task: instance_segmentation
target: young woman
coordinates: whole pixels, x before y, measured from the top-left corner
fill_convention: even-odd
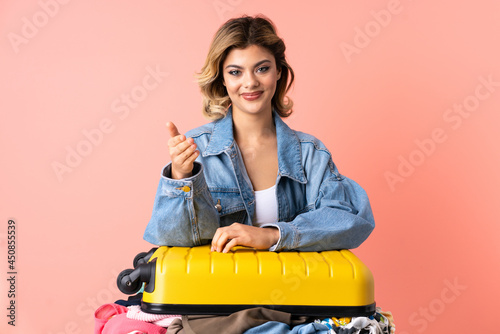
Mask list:
[[[366,193],[358,184],[339,173],[326,147],[313,136],[290,129],[281,118],[291,115],[292,101],[285,96],[294,80],[294,74],[285,57],[285,45],[277,35],[274,25],[263,16],[250,17],[245,16],[227,21],[217,32],[213,40],[204,66],[198,80],[204,99],[203,112],[212,122],[181,135],[173,123],[166,123],[171,138],[168,143],[172,161],[163,170],[155,199],[153,213],[144,235],[144,240],[157,245],[180,246],[192,246],[210,243],[213,251],[226,252],[238,245],[274,251],[290,250],[311,251],[355,248],[365,240],[374,228],[373,216]]]

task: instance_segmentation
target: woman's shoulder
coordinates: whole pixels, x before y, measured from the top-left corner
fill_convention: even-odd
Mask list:
[[[328,154],[330,155],[330,153],[328,149],[324,143],[319,139],[313,135],[303,132],[295,130],[293,130],[295,133],[302,147],[305,148],[309,147],[312,149],[323,151]]]
[[[322,168],[328,168],[334,175],[339,180],[338,171],[332,159],[332,155],[324,143],[315,136],[301,131],[293,130],[298,140],[301,151],[301,157],[303,165],[306,169],[306,174],[309,175]],[[313,171],[309,169],[313,167]]]

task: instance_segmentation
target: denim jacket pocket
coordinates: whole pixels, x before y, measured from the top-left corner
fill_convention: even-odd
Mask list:
[[[235,222],[244,223],[247,215],[245,206],[238,189],[221,189],[213,188],[208,190],[210,191],[214,202],[214,206],[219,213],[220,221],[220,226],[227,226]]]

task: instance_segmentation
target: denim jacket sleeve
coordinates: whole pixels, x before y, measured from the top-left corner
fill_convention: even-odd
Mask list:
[[[203,171],[203,164],[195,162],[192,177],[178,180],[170,178],[171,174],[171,163],[164,167],[155,198],[154,203],[153,213],[144,233],[144,239],[153,244],[161,246],[195,246],[209,243],[219,225],[219,215],[213,205],[212,198],[206,183]]]
[[[309,186],[306,185],[306,196],[309,202],[308,209],[298,215],[292,220],[288,222],[278,222],[274,224],[267,224],[263,226],[276,226],[280,231],[280,240],[269,250],[276,251],[287,250],[310,251],[319,251],[335,249],[350,249],[358,247],[371,233],[375,226],[372,210],[366,193],[363,188],[354,181],[338,173],[337,169],[330,158],[329,162],[325,164],[322,173],[320,168],[310,175]]]

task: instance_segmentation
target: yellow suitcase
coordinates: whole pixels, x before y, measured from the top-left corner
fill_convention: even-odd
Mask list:
[[[368,316],[375,313],[374,283],[371,271],[350,250],[340,250],[317,252],[279,252],[261,251],[242,247],[238,247],[228,253],[210,252],[210,245],[195,247],[165,247],[154,248],[148,253],[140,253],[134,260],[134,269],[128,269],[121,272],[116,281],[121,292],[128,294],[136,294],[145,282],[141,307],[144,312],[172,314],[213,314],[226,315],[251,307],[265,307],[297,315],[337,317]]]

